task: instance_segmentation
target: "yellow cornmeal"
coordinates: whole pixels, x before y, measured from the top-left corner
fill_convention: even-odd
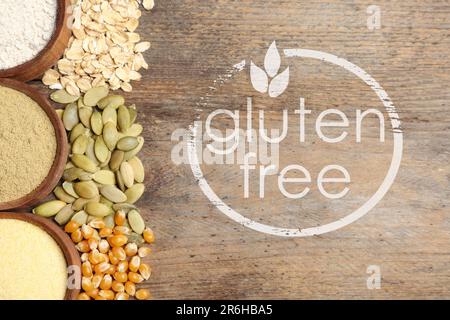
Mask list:
[[[40,106],[33,100],[24,94],[16,90],[0,86],[0,203],[18,199],[30,193],[38,187],[48,174],[54,161],[56,150],[56,140],[55,131],[50,120]]]
[[[23,221],[12,219],[0,219],[0,300],[33,300],[37,299],[54,300],[59,300],[64,299],[67,286],[67,265],[62,251],[58,245],[48,233],[36,226]]]

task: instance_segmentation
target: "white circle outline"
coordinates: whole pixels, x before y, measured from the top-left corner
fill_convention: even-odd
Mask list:
[[[254,221],[243,216],[224,203],[211,188],[203,175],[198,159],[196,151],[197,145],[197,125],[191,126],[191,138],[188,144],[188,153],[190,165],[193,173],[202,191],[211,202],[214,205],[224,214],[236,222],[246,227],[256,231],[272,235],[284,237],[302,237],[318,235],[337,230],[354,222],[365,215],[378,204],[391,187],[399,170],[401,162],[403,149],[403,133],[401,129],[401,123],[395,107],[388,95],[381,86],[372,76],[362,69],[354,64],[344,59],[331,54],[315,50],[301,49],[285,49],[284,53],[286,57],[312,58],[327,62],[341,67],[355,75],[367,84],[376,94],[383,104],[391,122],[394,144],[392,160],[388,171],[381,185],[372,197],[360,207],[353,212],[342,218],[333,222],[324,225],[302,229],[279,228]]]

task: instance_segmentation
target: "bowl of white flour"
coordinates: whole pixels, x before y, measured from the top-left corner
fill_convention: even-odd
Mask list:
[[[0,0],[0,78],[13,78],[25,81],[31,80],[39,76],[55,63],[62,54],[69,40],[70,35],[67,20],[69,14],[69,0],[29,0],[25,1],[9,0]]]

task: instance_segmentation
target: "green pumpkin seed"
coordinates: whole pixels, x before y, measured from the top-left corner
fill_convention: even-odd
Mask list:
[[[120,170],[119,170],[117,171],[116,172],[116,176],[117,186],[121,189],[119,190],[125,191],[126,189],[125,185],[124,184],[123,179],[120,173]]]
[[[86,156],[85,155],[73,154],[71,157],[72,162],[79,168],[80,168],[90,173],[94,173],[99,170],[98,169],[98,168],[94,162],[92,161]]]
[[[51,99],[55,102],[62,104],[67,104],[75,102],[79,99],[79,97],[70,95],[65,89],[59,89],[61,90],[54,91],[50,96]]]
[[[99,195],[99,191],[97,186],[94,182],[90,181],[86,181],[82,182],[79,182],[74,184],[74,189],[77,194],[81,197],[83,198],[90,199],[97,197]]]
[[[74,210],[73,210],[71,205],[69,204],[68,204],[60,210],[54,218],[55,221],[60,225],[64,225],[68,222],[69,222],[72,217],[74,214]]]
[[[72,153],[77,154],[83,154],[86,152],[88,144],[89,141],[87,136],[83,135],[80,135],[74,142],[72,145]]]
[[[91,123],[90,122],[93,111],[93,108],[91,107],[79,107],[78,112],[79,118],[81,122],[85,127],[89,128],[91,127]],[[81,100],[82,99],[78,100],[81,101]]]
[[[72,143],[80,136],[83,135],[87,135],[88,129],[84,127],[85,126],[81,123],[78,123],[72,130],[70,133],[69,138],[69,142]]]
[[[144,244],[145,242],[144,238],[140,235],[134,232],[133,232],[129,235],[128,236],[128,243],[135,243],[138,247]]]
[[[63,181],[62,187],[66,193],[75,198],[79,198],[79,195],[75,192],[73,184],[69,182],[65,181],[64,183]]]
[[[104,126],[103,133],[103,138],[105,143],[109,150],[113,151],[116,147],[118,140],[118,134],[117,129],[115,124],[111,122],[107,122]]]
[[[85,211],[81,210],[83,211],[79,211],[72,216],[71,221],[72,221],[76,222],[79,226],[86,224],[89,216],[88,215]]]
[[[61,209],[67,205],[66,203],[60,200],[54,200],[47,202],[40,205],[32,210],[33,213],[43,217],[51,217],[56,215]]]
[[[65,181],[71,182],[78,179],[81,172],[83,172],[85,171],[79,168],[74,167],[72,168],[66,169],[63,174],[63,177]]]
[[[120,189],[115,186],[111,185],[106,185],[108,186],[104,186],[100,189],[100,193],[107,199],[114,203],[120,203],[125,202],[127,201],[127,197]]]
[[[97,105],[100,109],[104,109],[108,107],[113,107],[111,108],[117,109],[117,108],[125,103],[125,99],[122,96],[118,95],[110,95],[100,100],[97,104]]]
[[[122,132],[124,132],[129,129],[129,128],[131,124],[130,118],[130,114],[128,110],[129,109],[124,106],[123,105],[119,107],[117,113],[117,120],[119,127]]]
[[[91,126],[91,130],[97,135],[101,135],[103,130],[103,127],[102,116],[100,112],[95,111],[92,115],[90,121]]]
[[[113,172],[109,170],[99,170],[101,171],[97,171],[93,176],[93,180],[103,185],[114,185],[116,182],[115,176]]]
[[[104,223],[105,221],[105,226],[108,228],[113,228],[115,226],[114,215],[112,214],[110,215],[109,215],[103,218]]]
[[[134,105],[128,108],[130,116],[130,123],[133,125],[137,118],[137,112]]]
[[[110,162],[110,169],[115,172],[115,171],[119,170],[121,164],[122,164],[124,157],[124,152],[119,150],[115,150],[112,154]]]
[[[117,126],[118,117],[116,109],[115,109],[111,107],[108,107],[104,109],[102,115],[102,120],[104,125],[109,122],[111,122],[115,125],[113,126]]]
[[[143,165],[140,159],[136,157],[134,157],[128,161],[128,163],[132,168],[134,174],[134,178],[136,182],[141,183],[143,183],[145,178],[145,170]]]
[[[108,158],[109,150],[106,145],[102,137],[103,136],[98,136],[95,141],[95,146],[94,151],[95,149],[95,154],[100,163],[104,163]]]
[[[112,209],[104,204],[96,202],[90,202],[85,205],[85,211],[89,214],[98,217],[105,217],[113,213]]]
[[[127,202],[133,204],[139,200],[143,194],[145,190],[145,186],[142,184],[134,184],[132,187],[125,191],[125,195],[127,196]]]
[[[98,86],[100,87],[95,87],[88,90],[84,96],[83,101],[83,103],[87,106],[93,107],[97,105],[97,103],[108,95],[109,91],[109,89],[105,86]]]
[[[117,149],[121,150],[122,151],[128,151],[132,150],[137,147],[139,143],[136,137],[124,137],[117,142]]]
[[[72,205],[72,207],[75,211],[79,211],[83,209],[86,204],[90,202],[97,202],[100,200],[100,196],[97,197],[92,199],[90,199],[80,198],[75,201]]]
[[[124,134],[127,136],[137,137],[141,135],[143,131],[143,129],[142,125],[138,124],[132,124]]]
[[[132,210],[127,214],[128,221],[133,231],[137,233],[137,234],[141,234],[144,232],[145,228],[145,222],[144,220],[137,210]]]
[[[142,137],[138,137],[137,139],[139,144],[138,145],[137,147],[132,150],[125,152],[124,159],[126,161],[127,161],[135,156],[142,150],[144,143],[144,138]]]
[[[88,145],[86,151],[86,155],[94,164],[98,166],[99,164],[99,162],[95,154],[95,141],[93,138],[89,137],[88,140]]]
[[[62,109],[59,109],[55,110],[55,111],[58,116],[58,117],[61,121],[63,120],[63,116],[64,110]]]
[[[106,160],[104,162],[100,164],[100,168],[103,170],[109,170],[109,164],[111,157],[111,153],[108,149],[108,152]]]
[[[63,120],[64,126],[66,130],[70,131],[79,123],[78,110],[77,106],[75,103],[71,103],[66,106],[66,107],[63,114]]]
[[[122,210],[123,211],[126,213],[133,209],[136,209],[136,206],[132,204],[126,203],[118,203],[113,205],[113,210],[116,211]]]
[[[53,192],[57,199],[58,199],[65,202],[70,204],[74,202],[76,199],[70,195],[66,193],[62,187],[59,186],[55,188]]]
[[[120,172],[124,185],[128,188],[132,187],[134,183],[134,174],[132,166],[127,162],[123,162],[120,167]]]
[[[100,200],[99,202],[109,207],[110,208],[112,208],[112,206],[114,203],[103,196],[100,196]]]

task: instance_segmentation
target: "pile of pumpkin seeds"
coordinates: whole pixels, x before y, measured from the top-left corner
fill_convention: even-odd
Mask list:
[[[144,139],[141,135],[143,126],[135,122],[137,114],[135,105],[126,106],[124,97],[117,95],[109,95],[109,89],[105,86],[92,88],[82,97],[71,96],[64,90],[54,91],[50,98],[57,103],[66,104],[65,109],[58,112],[68,133],[68,137],[70,144],[70,155],[64,172],[62,185],[56,187],[54,193],[57,199],[42,204],[33,210],[35,214],[46,217],[53,217],[58,224],[65,225],[71,220],[81,226],[89,223],[94,220],[103,219],[107,227],[115,228],[114,217],[118,214],[127,216],[127,222],[121,230],[128,238],[128,242],[133,242],[140,245],[145,242],[142,236],[146,227],[144,221],[135,204],[143,195],[145,188],[143,183],[145,175],[143,164],[137,156],[144,144]]]

